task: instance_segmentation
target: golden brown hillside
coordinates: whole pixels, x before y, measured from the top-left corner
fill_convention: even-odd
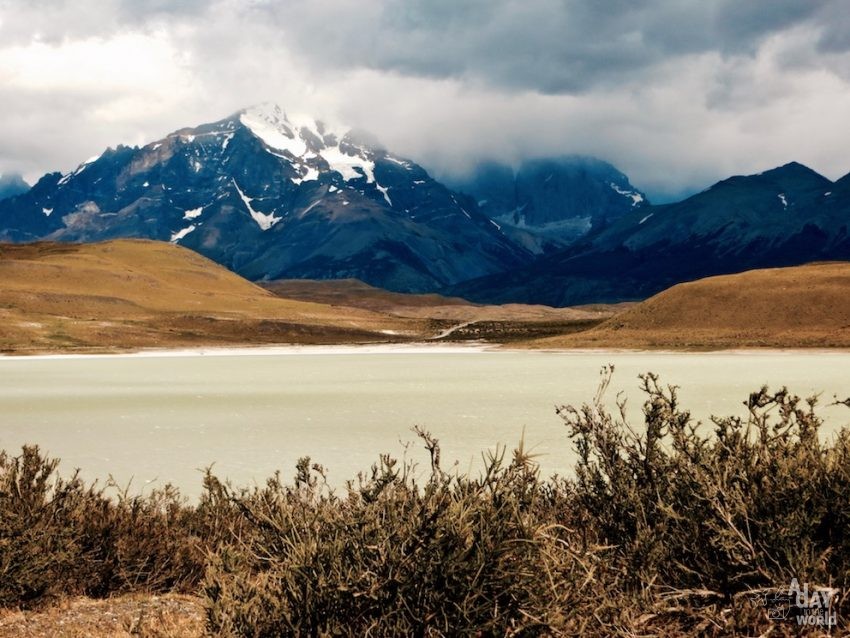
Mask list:
[[[828,262],[785,268],[755,270],[733,275],[713,277],[678,285],[654,296],[593,329],[581,333],[537,341],[534,345],[541,347],[689,348],[706,349],[749,347],[850,347],[850,262]]]
[[[338,305],[345,305],[383,312],[399,309],[415,309],[425,307],[430,308],[446,306],[471,306],[470,302],[459,298],[446,297],[436,294],[411,294],[392,292],[375,287],[356,279],[320,280],[298,279],[286,279],[259,283],[262,287],[281,297]]]
[[[95,244],[68,244],[42,243],[0,246],[0,350],[7,352],[32,352],[78,350],[103,350],[224,344],[365,342],[387,340],[383,331],[415,335],[422,332],[422,323],[358,309],[282,299],[189,250],[172,244],[142,240],[118,240]]]
[[[475,304],[464,299],[431,294],[403,294],[376,288],[355,279],[325,281],[305,280],[281,280],[260,284],[265,288],[284,298],[354,307],[409,319],[428,320],[434,335],[447,340],[473,340],[478,339],[499,343],[529,339],[584,330],[596,325],[632,304],[601,305],[573,308],[555,308],[547,306],[518,304],[488,305]]]

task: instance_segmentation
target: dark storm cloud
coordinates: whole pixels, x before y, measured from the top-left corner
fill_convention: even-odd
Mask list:
[[[310,3],[266,2],[255,4],[252,10],[266,13],[311,61],[330,67],[353,66],[422,76],[464,78],[510,89],[528,89],[548,93],[573,93],[632,79],[643,70],[674,57],[711,52],[727,55],[754,54],[765,38],[793,26],[816,22],[841,2],[822,0],[695,1],[691,0],[468,0],[393,0],[378,4],[319,1]]]
[[[832,3],[823,13],[823,29],[819,42],[819,50],[828,53],[842,53],[850,50],[850,8],[846,3]]]
[[[538,154],[583,153],[607,158],[628,173],[637,185],[660,195],[698,188],[732,173],[753,172],[795,159],[836,178],[850,169],[846,115],[850,108],[850,13],[844,0],[206,0],[0,0],[0,101],[4,125],[0,130],[0,170],[24,170],[30,178],[48,170],[66,170],[109,145],[150,141],[180,127],[216,119],[264,99],[373,131],[387,146],[424,162],[438,173],[461,170],[482,157],[496,157],[513,162]]]

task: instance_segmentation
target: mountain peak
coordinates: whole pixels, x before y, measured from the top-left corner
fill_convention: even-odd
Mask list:
[[[363,141],[364,137],[356,137],[347,131],[329,126],[306,115],[290,115],[277,105],[266,103],[245,109],[237,114],[240,123],[265,144],[270,154],[290,160],[305,180],[316,179],[319,159],[327,163],[331,170],[340,174],[345,181],[355,180],[365,176],[367,183],[374,183],[375,147]]]
[[[770,177],[787,176],[799,176],[814,177],[825,180],[827,179],[812,169],[796,161],[793,161],[761,173],[761,175]]]
[[[237,115],[240,123],[246,127],[272,149],[288,152],[297,157],[309,156],[329,147],[337,146],[346,135],[347,131],[330,127],[323,122],[305,114],[288,113],[278,105],[273,103],[264,103],[241,110]]]
[[[46,238],[67,241],[91,241],[124,236],[153,238],[190,247],[250,278],[306,277],[311,278],[357,277],[372,284],[401,290],[432,291],[450,283],[495,272],[525,262],[529,255],[476,210],[474,203],[433,180],[423,168],[374,145],[360,135],[331,128],[309,116],[290,114],[278,105],[264,104],[239,111],[221,120],[183,128],[141,148],[113,150],[67,174],[45,178],[27,194],[0,203],[0,238],[18,240]]]
[[[762,173],[759,177],[769,179],[785,191],[794,191],[798,192],[812,190],[818,191],[822,189],[827,189],[833,184],[830,180],[808,167],[797,162],[791,162]]]
[[[30,186],[19,173],[0,173],[0,199],[16,196],[26,192],[30,189]]]

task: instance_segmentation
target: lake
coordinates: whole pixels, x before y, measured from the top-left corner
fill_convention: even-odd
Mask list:
[[[86,479],[113,477],[137,491],[170,482],[192,497],[201,490],[201,469],[214,463],[214,471],[242,486],[260,482],[279,468],[286,479],[293,475],[296,458],[307,455],[328,468],[331,484],[338,485],[368,469],[382,451],[401,457],[416,425],[422,425],[441,440],[445,468],[452,459],[464,470],[480,466],[480,453],[500,443],[514,446],[524,434],[526,446],[536,453],[544,473],[569,473],[573,456],[566,430],[554,410],[556,405],[590,401],[597,387],[601,365],[612,363],[617,367],[608,397],[610,406],[619,390],[629,396],[630,414],[639,420],[642,401],[637,375],[646,371],[658,372],[664,382],[679,385],[682,404],[703,420],[711,414],[746,414],[742,401],[762,384],[784,385],[801,396],[823,391],[822,404],[850,395],[850,353],[835,352],[660,353],[614,352],[525,352],[432,347],[396,348],[294,348],[277,351],[180,353],[140,356],[0,358],[0,448],[13,452],[25,443],[36,443],[61,461],[64,474],[78,466]],[[822,408],[828,431],[850,423],[850,410],[841,406]],[[427,455],[416,442],[406,453],[427,467]]]

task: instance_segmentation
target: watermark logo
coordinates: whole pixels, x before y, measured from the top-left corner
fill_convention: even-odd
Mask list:
[[[810,587],[808,582],[801,586],[797,578],[793,578],[787,590],[773,590],[759,593],[756,598],[765,607],[769,620],[796,622],[799,626],[815,626],[827,628],[837,626],[837,614],[835,608],[839,595],[838,590],[834,588],[820,587]]]

